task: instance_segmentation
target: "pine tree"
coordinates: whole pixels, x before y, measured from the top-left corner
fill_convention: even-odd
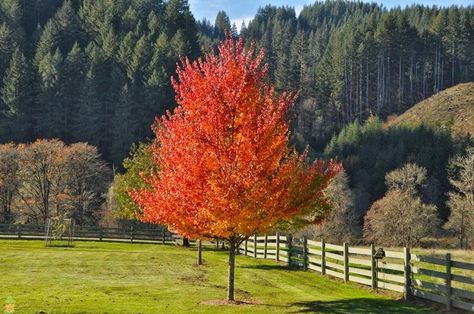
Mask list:
[[[82,42],[82,38],[81,29],[77,15],[73,7],[72,0],[65,0],[61,8],[57,11],[53,20],[57,27],[58,33],[60,38],[59,41],[59,45],[61,52],[65,54],[70,51],[75,42]]]
[[[79,108],[77,118],[75,122],[75,131],[74,135],[76,141],[85,141],[92,145],[97,146],[99,145],[103,135],[101,131],[102,113],[100,109],[101,105],[96,88],[96,78],[93,71],[89,70],[86,76],[86,78],[80,89],[79,104]]]
[[[113,139],[111,149],[111,157],[115,164],[119,165],[120,163],[127,154],[132,144],[136,139],[134,134],[136,127],[136,122],[133,116],[133,101],[127,85],[124,85],[120,94],[120,99],[116,106],[112,120],[112,126],[113,130],[112,133]]]
[[[79,89],[78,86],[85,78],[87,61],[84,53],[77,42],[76,42],[66,57],[64,63],[62,70],[62,76],[63,78],[61,86],[61,94],[63,103],[62,121],[61,126],[65,141],[67,142],[71,140],[75,131],[72,124],[74,115],[78,112],[79,106],[80,87]]]
[[[14,40],[12,31],[10,27],[5,23],[0,24],[0,76],[4,77],[3,76],[5,72],[9,65],[9,61],[11,60],[11,57],[16,45]]]
[[[127,68],[127,72],[128,76],[132,82],[141,82],[144,75],[143,75],[149,61],[149,56],[150,46],[145,35],[143,35],[137,42],[133,50],[132,54],[131,59]]]
[[[231,26],[230,19],[226,13],[225,11],[219,11],[217,14],[214,25],[215,30],[214,37],[219,39],[220,40],[224,39],[226,34],[224,33],[232,31],[231,30]]]
[[[2,140],[11,141],[24,141],[28,139],[27,132],[30,127],[31,112],[30,107],[33,102],[32,96],[30,92],[30,71],[25,57],[21,51],[17,48],[13,53],[8,70],[7,70],[3,80],[3,86],[1,90],[2,99],[8,110],[4,113],[8,126],[10,138],[4,139]]]
[[[59,31],[55,22],[51,20],[49,20],[42,31],[41,36],[37,45],[35,56],[35,64],[38,65],[45,57],[49,53],[54,53],[54,52],[58,46],[59,35]]]
[[[50,138],[63,136],[62,131],[62,116],[64,103],[62,102],[61,95],[61,76],[62,56],[58,48],[55,53],[48,52],[40,62],[39,61],[38,72],[40,81],[39,110],[38,124],[37,126],[42,137]]]

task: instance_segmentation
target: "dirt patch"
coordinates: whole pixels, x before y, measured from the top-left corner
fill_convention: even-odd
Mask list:
[[[227,305],[244,306],[259,305],[262,303],[261,302],[254,300],[237,300],[233,301],[223,300],[208,300],[206,301],[202,301],[201,304],[206,305],[211,305],[220,306]]]

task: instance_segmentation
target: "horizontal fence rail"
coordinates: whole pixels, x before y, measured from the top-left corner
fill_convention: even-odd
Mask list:
[[[401,251],[384,250],[385,256],[380,259],[376,259],[376,249],[374,245],[367,247],[351,247],[346,243],[339,245],[326,243],[323,238],[319,241],[308,239],[304,237],[300,239],[294,238],[290,235],[284,236],[277,233],[276,235],[254,236],[243,242],[238,249],[241,254],[249,257],[271,259],[285,263],[289,266],[313,271],[341,279],[345,282],[354,282],[364,285],[370,286],[374,289],[384,289],[403,293],[405,300],[414,296],[446,305],[448,311],[454,308],[474,312],[474,263],[452,260],[450,253],[443,257],[412,254],[409,248],[405,248]]]

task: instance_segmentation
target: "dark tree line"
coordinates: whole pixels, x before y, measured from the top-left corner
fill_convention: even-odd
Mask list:
[[[146,138],[150,133],[150,126],[155,116],[160,115],[175,104],[170,82],[170,77],[180,56],[195,58],[200,54],[196,24],[185,0],[162,1],[158,0],[59,0],[37,1],[3,0],[0,4],[0,77],[4,77],[0,93],[0,141],[30,141],[36,138],[60,138],[67,142],[85,141],[98,147],[103,156],[110,161],[119,164],[134,141]]]

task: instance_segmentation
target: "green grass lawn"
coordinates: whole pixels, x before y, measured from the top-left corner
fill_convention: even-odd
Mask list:
[[[213,313],[424,313],[431,313],[431,310],[395,300],[393,296],[377,294],[353,284],[346,284],[312,272],[294,271],[270,261],[258,260],[241,256],[237,257],[236,283],[238,299],[250,303],[245,305],[208,305],[205,301],[223,299],[226,295],[227,256],[225,252],[206,250],[204,254],[205,266],[195,266],[196,250],[172,246],[117,243],[76,242],[74,248],[56,247],[44,248],[42,241],[7,240],[0,242],[0,307],[9,296],[15,299],[15,313]]]

